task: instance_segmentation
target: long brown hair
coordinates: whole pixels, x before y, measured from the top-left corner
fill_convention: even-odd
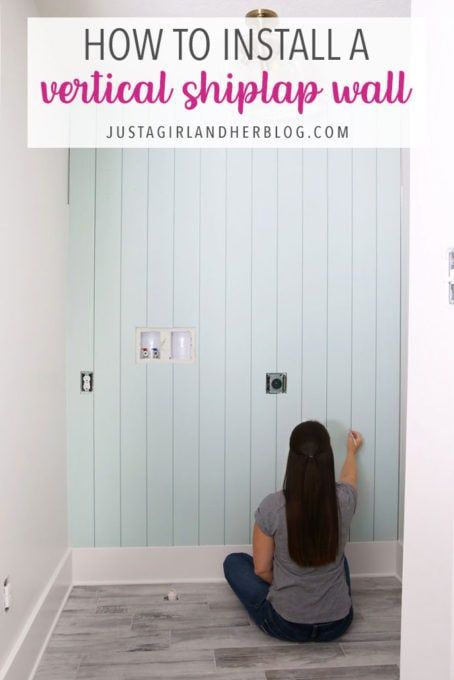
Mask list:
[[[321,566],[334,561],[337,555],[339,540],[339,523],[333,452],[328,431],[323,425],[315,421],[306,421],[295,427],[290,438],[290,446],[283,488],[286,502],[286,512],[288,539],[288,548],[291,559],[301,566]]]

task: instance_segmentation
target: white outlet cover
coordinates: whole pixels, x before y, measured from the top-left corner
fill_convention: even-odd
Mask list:
[[[4,583],[4,611],[9,611],[12,605],[11,586],[9,582],[10,581],[8,581]]]

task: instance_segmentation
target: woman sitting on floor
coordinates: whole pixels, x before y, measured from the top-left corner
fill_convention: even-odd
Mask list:
[[[362,443],[361,434],[350,431],[347,442],[347,452],[339,483],[335,482],[334,458],[329,435],[325,427],[318,422],[308,421],[297,426],[292,433],[283,490],[267,496],[256,511],[253,538],[253,557],[244,553],[231,553],[224,562],[224,571],[226,579],[257,625],[265,632],[279,639],[297,642],[334,640],[346,632],[353,619],[349,568],[344,552],[357,499],[357,485],[356,454]]]

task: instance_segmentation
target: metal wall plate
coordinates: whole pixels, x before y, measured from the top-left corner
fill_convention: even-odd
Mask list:
[[[266,373],[266,394],[272,394],[287,393],[287,373]]]

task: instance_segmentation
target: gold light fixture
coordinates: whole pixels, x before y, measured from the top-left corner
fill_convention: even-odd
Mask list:
[[[250,11],[246,14],[246,18],[260,19],[267,18],[277,18],[278,14],[274,10],[268,9],[255,9]]]
[[[277,25],[279,20],[277,12],[271,9],[259,8],[251,10],[245,15],[246,23],[249,29],[249,38],[251,42],[255,35],[253,51],[253,57],[256,64],[258,58],[261,70],[269,70],[275,57],[265,56],[267,47],[257,43],[257,35],[264,31],[270,31]],[[276,37],[272,35],[269,38],[270,45],[276,41]]]

